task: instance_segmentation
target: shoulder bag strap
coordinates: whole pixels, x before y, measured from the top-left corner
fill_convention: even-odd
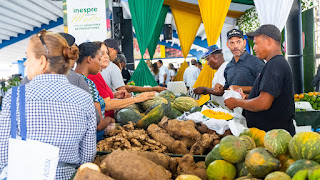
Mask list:
[[[20,129],[21,133],[20,134],[22,138],[22,140],[26,140],[27,134],[26,118],[25,113],[25,85],[21,85],[20,87],[19,96],[19,101],[20,117]]]
[[[11,104],[10,108],[11,114],[11,128],[10,132],[11,138],[16,138],[17,130],[16,112],[17,104],[16,106],[17,96],[17,87],[13,87],[12,89],[11,100]]]

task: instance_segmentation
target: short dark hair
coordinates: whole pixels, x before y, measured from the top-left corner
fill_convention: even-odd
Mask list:
[[[77,61],[77,63],[81,64],[83,62],[84,58],[89,57],[89,56],[93,58],[97,55],[97,53],[100,48],[101,47],[98,47],[95,43],[91,42],[85,42],[79,45],[79,57]]]
[[[159,63],[162,64],[163,64],[162,60],[158,60]]]
[[[128,62],[127,61],[126,57],[122,54],[117,54],[117,56],[115,60],[119,60],[120,64],[121,63],[123,62],[124,63]]]
[[[192,59],[191,62],[192,65],[194,65],[198,62],[194,59]]]

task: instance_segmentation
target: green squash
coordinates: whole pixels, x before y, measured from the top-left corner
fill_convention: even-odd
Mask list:
[[[319,180],[320,178],[320,166],[316,166],[314,167],[309,169],[308,172],[308,180]]]
[[[277,156],[286,154],[288,151],[288,149],[289,143],[292,138],[292,137],[288,131],[281,129],[273,129],[275,130],[268,131],[265,136],[264,139],[264,144],[265,148],[275,156],[277,157]]]
[[[306,168],[305,170],[301,170],[296,173],[292,179],[293,180],[308,180],[308,171]]]
[[[285,173],[284,172],[276,171],[274,172],[273,172],[267,175],[264,180],[291,180],[291,177]]]
[[[165,91],[161,91],[158,96],[162,97],[166,99],[171,102],[173,102],[176,98],[175,94],[171,91],[167,90],[163,90]]]
[[[227,161],[231,163],[238,163],[244,161],[247,151],[246,147],[243,143],[238,137],[231,135],[224,137],[220,142],[219,151],[222,158]]]
[[[256,148],[256,145],[254,140],[249,136],[245,135],[241,135],[239,138],[245,145],[248,151],[253,149]]]
[[[169,103],[167,102],[169,101],[164,98],[159,96],[155,96],[154,99],[151,99],[146,101],[142,103],[141,104],[144,110],[145,111],[146,111],[154,105],[158,104],[167,103]]]
[[[236,176],[236,170],[234,166],[230,163],[226,161],[222,160],[217,160],[211,163],[210,163],[207,169],[207,175],[209,180],[234,180]]]
[[[280,166],[280,161],[277,159],[269,152],[266,149],[262,148],[257,148],[250,150],[245,159],[245,164],[249,172],[255,177],[260,178],[264,178],[265,176],[273,171],[278,170]]]
[[[294,163],[290,165],[286,172],[290,177],[294,177],[294,176],[299,170],[303,170],[309,168],[314,167],[320,164],[317,163],[317,162],[310,160],[301,159],[294,162]]]
[[[237,172],[237,177],[239,177],[237,178],[246,176],[250,173],[249,172],[245,165],[245,161],[238,163],[235,165]]]
[[[213,147],[215,148],[212,148],[212,149],[207,155],[205,159],[205,166],[208,167],[210,163],[216,160],[222,160],[224,159],[220,156],[219,149],[219,144],[218,144]]]
[[[201,112],[201,110],[202,108],[198,106],[194,106],[196,107],[192,107],[190,110],[190,113]]]
[[[245,177],[241,177],[234,180],[261,180],[256,178],[255,178],[251,176],[243,176]]]
[[[176,98],[173,103],[173,107],[183,113],[183,112],[188,111],[193,107],[198,106],[199,106],[198,102],[194,99],[190,97],[178,97],[180,98]]]
[[[320,134],[313,132],[300,132],[295,135],[291,140],[289,144],[289,150],[290,154],[293,158],[297,160],[302,159],[306,159],[313,160],[319,162],[320,162]]]
[[[172,107],[171,108],[171,112],[169,116],[167,117],[170,119],[175,119],[183,114],[181,112],[177,110]]]
[[[117,112],[116,116],[116,120],[120,125],[124,125],[130,122],[130,121],[134,123],[137,123],[142,117],[139,111],[138,111],[134,109],[121,109],[121,110]]]
[[[144,112],[139,106],[138,104],[134,104],[130,105],[124,108],[127,109],[133,109],[139,111],[140,113]]]
[[[171,113],[171,108],[170,103],[163,103],[161,104],[160,104],[154,108],[148,113],[137,123],[137,127],[147,129],[150,124],[155,123],[159,123],[164,116],[166,116]]]

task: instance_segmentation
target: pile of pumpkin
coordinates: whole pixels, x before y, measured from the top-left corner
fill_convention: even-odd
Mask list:
[[[239,180],[255,180],[259,179],[272,180],[289,180],[293,177],[293,180],[316,180],[320,179],[320,134],[313,132],[302,132],[298,133],[293,137],[286,131],[281,129],[277,129],[265,132],[256,128],[250,128],[241,133],[239,137],[230,135],[223,138],[218,145],[216,145],[206,157],[207,175],[209,180],[232,180],[236,178]]]
[[[149,125],[155,123],[159,123],[161,119],[165,116],[169,117],[170,119],[174,119],[182,115],[185,111],[189,111],[193,108],[199,108],[199,104],[196,100],[181,93],[175,94],[168,90],[166,90],[159,93],[154,99],[139,103],[134,104],[118,111],[116,115],[116,121],[121,125],[127,124],[130,121],[136,124],[138,128],[147,129]]]

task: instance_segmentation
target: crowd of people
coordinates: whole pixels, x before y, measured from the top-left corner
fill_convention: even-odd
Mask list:
[[[76,172],[76,167],[86,162],[92,162],[96,152],[96,142],[104,137],[106,130],[114,125],[114,111],[133,104],[145,101],[153,98],[156,92],[161,92],[176,75],[176,70],[171,62],[167,68],[160,59],[156,63],[146,62],[159,86],[153,87],[140,87],[125,84],[130,81],[130,74],[126,68],[126,59],[120,50],[117,41],[113,39],[107,39],[102,42],[86,42],[76,46],[74,37],[65,33],[54,33],[43,30],[30,38],[26,54],[27,58],[25,63],[27,75],[20,84],[25,85],[25,102],[27,125],[27,137],[34,140],[54,145],[60,148],[59,157],[59,164],[56,175],[56,179],[69,179]],[[224,102],[229,109],[240,107],[245,109],[244,114],[247,119],[248,127],[255,127],[267,131],[271,129],[285,129],[291,133],[295,133],[293,125],[294,110],[292,73],[288,63],[281,53],[281,34],[278,28],[272,25],[263,25],[254,32],[246,34],[255,42],[254,48],[256,57],[246,51],[246,42],[242,31],[234,29],[227,33],[228,40],[227,45],[233,55],[232,61],[226,62],[221,49],[216,46],[210,46],[204,57],[211,68],[217,70],[212,83],[212,88],[200,87],[193,90],[197,94],[210,94],[219,99],[227,89],[235,90],[241,93],[243,99],[228,98]],[[13,91],[9,90],[3,100],[3,105],[0,117],[0,175],[8,163],[8,140],[10,136],[12,101],[11,96]],[[198,77],[203,65],[195,60],[191,60],[191,64],[185,71],[183,79],[187,87],[191,88]],[[131,96],[131,92],[143,92],[135,97]],[[17,125],[17,135],[20,135],[19,125]],[[20,99],[14,100],[18,105]],[[17,115],[21,110],[17,108]],[[17,122],[21,122],[18,115]],[[75,63],[77,64],[73,71]]]

